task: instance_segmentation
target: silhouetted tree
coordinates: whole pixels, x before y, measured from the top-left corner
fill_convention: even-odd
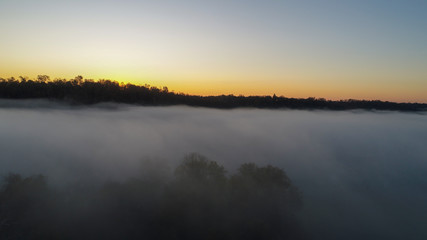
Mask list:
[[[186,156],[182,162],[175,170],[173,176],[166,181],[161,181],[154,175],[133,178],[123,182],[108,182],[99,186],[79,186],[69,187],[60,191],[54,191],[47,185],[45,177],[38,175],[27,177],[11,174],[4,178],[0,194],[0,239],[153,239],[222,239],[226,240],[251,239],[301,239],[298,222],[294,215],[301,205],[300,195],[283,170],[271,166],[259,167],[254,164],[243,164],[235,175],[228,177],[224,167],[199,154],[194,153]]]
[[[12,77],[7,79],[0,78],[0,98],[24,99],[29,98],[43,98],[47,99],[68,101],[74,104],[92,104],[102,102],[116,102],[146,105],[172,105],[183,104],[191,106],[197,106],[217,108],[226,108],[249,107],[262,108],[319,109],[339,110],[356,109],[368,109],[387,110],[410,111],[427,111],[427,104],[413,103],[397,103],[377,100],[373,101],[361,100],[346,100],[334,101],[313,97],[302,99],[273,96],[237,96],[231,95],[205,96],[189,95],[181,93],[177,94],[165,87],[161,89],[147,84],[140,86],[132,84],[120,84],[116,81],[106,80],[93,81],[92,79],[85,79],[80,75],[70,80],[60,79],[50,80],[49,76],[45,75],[39,75],[35,81],[25,77],[22,77],[18,80]]]
[[[37,81],[41,83],[45,83],[49,81],[50,81],[50,77],[46,75],[38,75],[37,77]]]
[[[39,175],[24,178],[16,174],[11,174],[4,178],[5,183],[0,193],[0,220],[1,224],[0,229],[0,239],[46,239],[55,235],[56,231],[53,219],[51,208],[53,203],[52,192],[47,186],[45,176]]]
[[[259,167],[252,163],[244,164],[239,168],[239,172],[231,177],[232,205],[233,204],[231,218],[234,222],[230,225],[236,228],[241,228],[236,237],[238,239],[284,239],[301,237],[296,224],[295,213],[300,208],[302,203],[300,195],[298,191],[293,185],[283,170],[269,165],[265,167]]]

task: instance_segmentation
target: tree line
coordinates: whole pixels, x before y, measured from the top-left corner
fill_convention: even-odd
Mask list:
[[[55,189],[49,186],[45,177],[41,175],[26,177],[16,174],[11,174],[5,177],[0,192],[0,239],[182,239],[299,239],[305,239],[297,219],[296,214],[302,206],[302,196],[282,169],[271,166],[260,167],[252,163],[242,164],[235,174],[229,176],[223,166],[198,154],[189,154],[175,170],[172,178],[159,177],[154,174],[133,178],[123,182],[108,182],[95,187],[88,183],[63,189]]]
[[[263,108],[276,109],[280,108],[295,109],[318,109],[341,110],[357,109],[376,110],[419,111],[427,111],[427,104],[421,103],[400,103],[376,100],[356,100],[352,99],[335,101],[312,97],[306,98],[290,98],[282,96],[240,96],[231,95],[205,96],[192,95],[170,91],[167,87],[159,88],[154,86],[146,85],[125,84],[114,81],[102,79],[96,81],[92,79],[85,79],[81,76],[77,76],[72,79],[57,79],[51,80],[49,76],[45,75],[39,75],[36,79],[32,79],[22,76],[16,79],[12,77],[7,79],[0,78],[0,98],[21,99],[41,98],[44,99],[64,101],[74,104],[93,104],[103,102],[112,102],[143,105],[158,106],[183,105],[203,107],[220,108],[228,109],[241,107],[252,108]]]

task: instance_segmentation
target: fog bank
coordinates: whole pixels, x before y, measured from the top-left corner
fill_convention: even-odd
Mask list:
[[[41,173],[47,176],[50,183],[59,186],[77,181],[85,183],[89,181],[122,180],[148,171],[141,162],[150,159],[162,166],[175,167],[185,155],[191,152],[198,152],[233,171],[243,163],[252,162],[262,165],[270,164],[284,169],[292,181],[303,193],[304,207],[300,217],[308,234],[317,239],[426,239],[425,220],[427,213],[427,152],[427,116],[423,114],[410,114],[393,112],[264,110],[250,109],[223,110],[185,107],[141,107],[107,104],[90,107],[68,107],[57,103],[52,106],[49,102],[13,101],[1,100],[0,105],[0,176],[12,172],[28,175]]]

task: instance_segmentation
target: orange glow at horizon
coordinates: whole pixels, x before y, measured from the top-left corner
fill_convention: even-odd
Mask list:
[[[360,99],[405,102],[427,102],[427,31],[424,31],[427,21],[423,3],[412,4],[400,3],[399,8],[372,2],[353,1],[336,4],[314,1],[310,3],[281,1],[261,2],[255,4],[204,2],[171,1],[166,4],[156,1],[27,1],[23,4],[10,0],[0,1],[1,28],[0,49],[0,78],[27,76],[33,78],[40,74],[48,75],[52,78],[73,78],[79,74],[88,79],[106,79],[137,84],[148,84],[159,87],[166,86],[172,91],[198,95],[274,95],[301,98],[312,97],[330,99]]]
[[[209,96],[216,95],[270,96],[274,95],[292,98],[306,98],[311,97],[320,98],[324,98],[328,100],[344,100],[348,99],[369,100],[376,100],[400,102],[412,102],[427,103],[427,101],[424,90],[419,88],[403,89],[397,84],[388,86],[387,91],[377,91],[383,86],[376,84],[364,85],[362,84],[344,85],[333,87],[313,83],[309,84],[288,82],[284,84],[279,83],[273,84],[261,81],[233,81],[219,80],[199,81],[195,79],[191,80],[164,80],[158,77],[154,77],[147,74],[145,78],[127,77],[121,77],[113,74],[108,77],[102,77],[102,75],[81,74],[73,74],[65,76],[59,74],[44,74],[50,76],[52,80],[59,78],[71,79],[76,76],[81,75],[86,79],[91,79],[95,80],[106,79],[126,84],[129,83],[139,85],[148,85],[160,88],[164,87],[168,87],[169,91],[193,95]],[[4,78],[24,76],[33,79],[38,75],[44,75],[43,73],[32,75],[19,75],[8,74],[0,77]]]

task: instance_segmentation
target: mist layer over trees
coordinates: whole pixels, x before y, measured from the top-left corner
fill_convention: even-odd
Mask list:
[[[47,183],[44,187],[36,188],[57,196],[63,196],[65,189],[77,192],[82,204],[94,193],[106,188],[111,190],[108,196],[124,196],[130,192],[132,179],[138,179],[141,184],[149,179],[154,179],[158,182],[175,182],[174,189],[178,188],[178,175],[169,174],[181,164],[180,159],[190,152],[199,152],[227,170],[226,177],[230,185],[242,165],[251,162],[262,168],[269,165],[285,170],[294,187],[298,188],[302,194],[303,206],[295,215],[304,236],[311,239],[425,239],[427,235],[424,224],[427,213],[427,180],[425,176],[427,169],[425,141],[427,137],[427,123],[425,113],[407,114],[393,112],[335,111],[282,111],[246,109],[228,110],[182,107],[138,107],[125,105],[105,104],[89,107],[75,106],[71,107],[44,101],[19,101],[1,100],[0,105],[0,176],[8,176],[9,172],[20,174],[23,182]],[[71,213],[77,220],[80,213],[70,208]],[[34,174],[43,174],[47,179],[35,176],[25,181]]]
[[[360,109],[394,110],[401,111],[423,111],[427,110],[427,104],[415,103],[397,103],[377,100],[373,101],[363,100],[355,100],[351,99],[347,100],[335,101],[311,97],[304,99],[290,98],[282,96],[247,96],[222,95],[218,96],[199,96],[180,93],[179,94],[169,91],[167,87],[159,88],[148,85],[140,86],[128,83],[126,84],[104,79],[96,81],[78,76],[73,79],[56,79],[51,81],[49,76],[45,75],[40,75],[35,79],[30,79],[26,77],[4,79],[0,77],[0,98],[21,99],[27,99],[36,98],[65,101],[75,104],[91,104],[103,102],[111,102],[157,106],[184,105],[227,109],[244,107],[277,109],[277,108],[300,109],[324,109],[337,110]]]
[[[235,175],[227,177],[224,167],[198,154],[189,154],[177,168],[171,181],[166,181],[162,176],[136,177],[122,183],[109,182],[95,188],[80,186],[69,187],[56,192],[50,188],[42,175],[23,178],[15,173],[6,177],[0,193],[0,239],[7,239],[303,239],[295,214],[301,205],[301,196],[283,170],[271,166],[259,167],[254,164],[243,164]]]

